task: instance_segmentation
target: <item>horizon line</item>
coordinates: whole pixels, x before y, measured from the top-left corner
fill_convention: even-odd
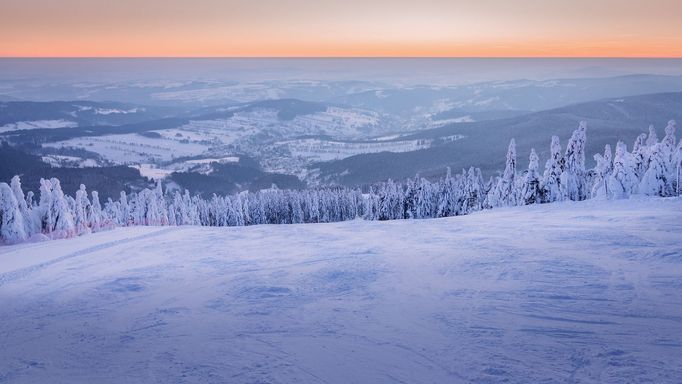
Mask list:
[[[0,55],[0,59],[669,59],[673,60],[678,59],[682,59],[682,56],[4,56]]]

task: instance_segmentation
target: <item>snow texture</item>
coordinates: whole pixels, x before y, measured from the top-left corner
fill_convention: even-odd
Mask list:
[[[358,220],[341,223],[236,227],[126,227],[71,239],[0,247],[0,383],[381,383],[385,382],[434,383],[635,382],[680,383],[682,369],[682,198],[634,198],[626,200],[593,200],[505,208],[442,219],[379,222]]]
[[[26,121],[21,121],[0,126],[0,133],[16,131],[17,130],[44,129],[69,128],[73,128],[79,125],[75,122],[61,119],[59,120],[48,120]]]

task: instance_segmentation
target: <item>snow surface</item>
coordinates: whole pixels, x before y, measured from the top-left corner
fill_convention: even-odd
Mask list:
[[[173,172],[170,170],[159,168],[154,164],[137,164],[135,165],[130,165],[131,168],[135,168],[139,171],[141,176],[155,180],[159,180],[165,178]]]
[[[0,133],[9,132],[19,130],[44,129],[69,128],[73,128],[79,126],[76,122],[60,119],[58,120],[47,120],[25,121],[21,121],[0,126]]]
[[[302,383],[370,383],[385,382],[438,383],[633,382],[680,383],[682,367],[682,199],[641,199],[618,201],[591,201],[498,209],[454,218],[382,222],[355,221],[342,223],[215,228],[201,227],[134,227],[98,233],[74,239],[0,247],[0,382],[101,383]]]
[[[119,135],[85,136],[52,143],[45,143],[44,146],[59,148],[78,148],[97,153],[106,159],[118,164],[136,164],[157,161],[168,161],[177,157],[198,155],[208,151],[210,145],[192,142],[182,142],[180,138],[176,139],[168,138],[154,138],[146,137],[136,134],[117,134]]]

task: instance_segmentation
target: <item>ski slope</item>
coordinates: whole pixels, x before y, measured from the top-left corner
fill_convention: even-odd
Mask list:
[[[0,247],[0,383],[538,383],[642,383],[679,383],[682,378],[682,199],[641,199],[622,201],[592,201],[509,208],[444,219],[379,222],[356,221],[340,223],[217,228],[197,227],[140,227],[119,229],[68,240]]]

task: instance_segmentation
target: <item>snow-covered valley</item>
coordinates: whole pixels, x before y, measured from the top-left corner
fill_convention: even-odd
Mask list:
[[[682,204],[681,198],[635,198],[628,200],[593,200],[497,209],[453,218],[380,222],[357,220],[343,223],[236,227],[142,227],[122,228],[71,239],[0,247],[0,382],[257,383],[325,382],[332,383],[399,382],[420,383],[637,382],[676,383],[682,376]]]

